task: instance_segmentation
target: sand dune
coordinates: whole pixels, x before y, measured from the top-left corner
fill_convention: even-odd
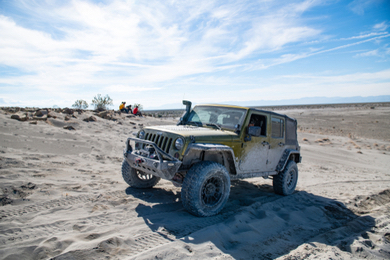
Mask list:
[[[373,107],[368,105],[360,108],[352,107],[313,109],[303,108],[278,111],[298,119],[300,142],[303,160],[299,166],[299,178],[297,190],[293,195],[286,197],[273,194],[271,179],[256,178],[232,182],[230,198],[220,215],[206,218],[194,217],[183,209],[180,199],[180,189],[167,181],[160,181],[154,189],[141,190],[129,188],[122,179],[121,172],[122,153],[125,139],[144,125],[174,124],[177,120],[146,117],[142,118],[121,114],[114,114],[106,119],[95,115],[90,111],[69,115],[52,111],[49,118],[20,121],[11,118],[12,113],[0,109],[0,259],[244,259],[390,259],[390,106]],[[95,121],[83,121],[95,116]]]

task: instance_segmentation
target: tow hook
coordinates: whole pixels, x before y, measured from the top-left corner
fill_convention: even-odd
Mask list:
[[[138,157],[138,158],[135,159],[135,164],[138,165],[144,163],[144,160],[143,159]]]

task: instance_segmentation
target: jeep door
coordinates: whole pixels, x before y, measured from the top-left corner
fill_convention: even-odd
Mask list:
[[[286,129],[285,122],[285,118],[280,116],[272,115],[271,118],[271,130],[270,143],[270,147],[268,155],[268,170],[275,170],[278,163],[281,158],[282,155],[285,148],[285,127]]]
[[[267,165],[269,145],[269,137],[270,133],[267,131],[269,114],[251,110],[248,118],[244,125],[243,129],[244,133],[242,136],[242,144],[241,155],[239,163],[239,168],[242,173],[251,173],[267,171]],[[258,136],[250,135],[248,133],[249,126],[255,126],[260,127],[260,132]]]

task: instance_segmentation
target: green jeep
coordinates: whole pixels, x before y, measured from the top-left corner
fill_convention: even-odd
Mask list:
[[[156,185],[161,178],[171,181],[174,185],[182,187],[181,197],[184,208],[194,215],[199,216],[210,216],[220,213],[228,199],[230,191],[230,180],[254,177],[266,177],[273,176],[273,187],[276,194],[288,195],[293,193],[296,187],[298,176],[297,163],[301,163],[300,149],[297,139],[297,121],[285,115],[257,109],[230,105],[197,105],[191,111],[191,102],[183,100],[186,110],[177,125],[146,127],[139,131],[136,137],[127,138],[122,167],[122,175],[127,184],[134,188],[150,188]]]

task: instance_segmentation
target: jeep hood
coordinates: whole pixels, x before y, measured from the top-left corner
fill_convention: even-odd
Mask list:
[[[146,127],[143,129],[147,132],[151,130],[154,131],[161,132],[165,132],[178,135],[185,137],[194,136],[195,138],[198,137],[215,137],[228,138],[237,137],[236,133],[232,131],[215,129],[207,127],[202,127],[183,125],[163,125],[165,126],[160,126]]]

